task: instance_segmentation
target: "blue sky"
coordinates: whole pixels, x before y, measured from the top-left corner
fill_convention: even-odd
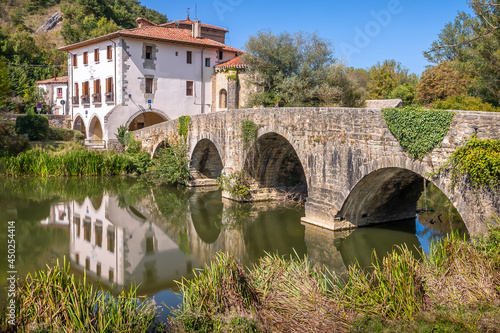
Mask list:
[[[220,26],[228,29],[226,44],[243,49],[246,41],[260,30],[270,30],[275,33],[286,31],[290,32],[301,31],[316,32],[322,37],[332,42],[336,57],[343,58],[345,63],[354,67],[367,68],[384,59],[394,59],[400,62],[412,72],[420,74],[429,64],[421,53],[428,49],[446,23],[453,21],[459,11],[470,11],[465,0],[382,0],[378,1],[360,0],[342,1],[338,0],[328,1],[313,0],[305,1],[222,0],[195,1],[189,0],[166,1],[162,0],[144,0],[140,3],[167,15],[169,20],[184,19],[187,15],[187,8],[191,7],[191,19],[195,18],[195,3],[197,3],[198,18],[204,23]]]

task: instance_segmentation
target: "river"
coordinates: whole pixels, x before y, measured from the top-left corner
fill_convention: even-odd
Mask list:
[[[88,279],[115,294],[131,284],[139,284],[139,294],[154,296],[157,304],[164,304],[161,315],[165,319],[169,312],[168,307],[178,305],[181,301],[175,281],[192,277],[193,269],[203,267],[219,252],[229,252],[245,265],[249,266],[267,253],[277,253],[281,255],[306,256],[313,262],[324,265],[339,274],[357,261],[363,267],[370,266],[373,250],[381,257],[395,246],[405,244],[418,255],[420,250],[428,253],[430,241],[443,237],[453,229],[467,235],[466,227],[451,203],[436,187],[429,185],[419,201],[419,209],[415,219],[378,225],[349,231],[333,232],[302,224],[300,220],[304,215],[304,205],[263,202],[242,204],[223,199],[219,189],[191,189],[152,185],[145,180],[119,177],[74,178],[0,178],[0,253],[2,260],[0,276],[0,303],[6,300],[7,246],[8,221],[15,221],[16,256],[15,269],[19,278],[50,265],[54,260],[66,258],[71,261],[71,270],[82,277],[85,272]]]

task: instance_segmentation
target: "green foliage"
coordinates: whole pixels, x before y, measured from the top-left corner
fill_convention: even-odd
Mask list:
[[[54,127],[49,127],[47,138],[48,140],[67,141],[77,141],[78,133],[82,134],[81,133],[81,132],[77,130],[72,130]]]
[[[76,146],[70,150],[65,152],[57,153],[48,152],[41,149],[34,149],[23,152],[14,157],[6,158],[1,160],[6,175],[17,176],[29,175],[50,176],[86,176],[109,175],[120,175],[126,171],[133,172],[130,168],[130,161],[125,155],[119,155],[112,151],[101,153]]]
[[[403,102],[405,106],[409,106],[413,104],[415,97],[415,91],[416,87],[412,85],[406,84],[402,84],[400,85],[399,85],[391,91],[387,97],[390,99],[401,99]]]
[[[118,128],[117,133],[115,133],[115,135],[118,141],[124,146],[126,145],[126,135],[128,131],[127,127],[124,125],[120,125]]]
[[[390,131],[396,138],[400,144],[408,153],[414,159],[421,159],[435,148],[440,145],[449,130],[454,114],[454,113],[446,111],[427,110],[411,107],[407,107],[403,109],[386,109],[382,111],[383,116]]]
[[[48,133],[49,129],[49,125],[48,118],[44,116],[40,115],[32,114],[17,117],[15,125],[15,129],[16,133],[21,134],[27,134],[30,140],[35,141],[43,140],[47,138]]]
[[[220,177],[217,178],[217,183],[219,187],[224,191],[230,193],[233,197],[241,199],[245,199],[250,193],[249,188],[249,184],[245,170],[241,170],[243,171],[227,174],[223,172]]]
[[[432,107],[438,109],[456,110],[479,111],[496,111],[500,110],[489,103],[483,102],[481,98],[467,95],[460,95],[458,96],[449,96],[445,101],[439,100],[432,103]]]
[[[135,140],[132,133],[128,132],[126,138],[127,148],[123,154],[128,160],[129,165],[127,167],[126,171],[130,174],[136,173],[138,174],[142,174],[146,173],[151,166],[153,166],[153,161],[152,161],[149,153],[145,151],[142,151],[142,145],[140,141]]]
[[[187,181],[191,178],[188,165],[190,161],[187,155],[187,146],[183,143],[166,142],[167,146],[164,148],[159,148],[158,157],[154,162],[153,166],[149,168],[148,172],[153,180],[160,183],[175,184],[187,185]]]
[[[380,62],[370,68],[368,72],[370,80],[367,85],[370,99],[385,99],[389,97],[397,87],[401,86],[414,87],[419,78],[414,74],[410,74],[408,70],[401,63],[391,59]],[[399,91],[395,93],[402,94]]]
[[[29,144],[28,140],[23,137],[25,136],[18,135],[15,131],[13,122],[4,120],[0,120],[0,157],[16,156],[27,148]]]
[[[450,97],[460,95],[466,94],[469,86],[468,77],[459,67],[455,62],[443,62],[436,66],[428,68],[423,72],[416,89],[417,100],[421,103],[426,105],[438,100],[444,100]]]
[[[11,87],[10,83],[8,79],[8,71],[6,66],[5,63],[4,63],[0,61],[0,112],[5,110],[7,106],[7,100],[11,93]]]
[[[183,138],[184,142],[186,142],[189,130],[190,116],[182,116],[178,118],[178,134]]]
[[[243,139],[244,149],[246,149],[249,147],[253,146],[257,138],[258,128],[258,127],[253,121],[249,120],[245,120],[242,122],[241,129],[241,134]]]
[[[84,279],[78,279],[70,270],[70,265],[65,259],[61,265],[57,260],[51,267],[29,274],[16,285],[16,295],[17,323],[19,331],[56,332],[68,331],[75,332],[153,332],[166,329],[157,316],[155,303],[151,300],[139,301],[136,287],[125,290],[117,297],[112,296],[100,287],[93,286]],[[2,320],[0,328],[3,332],[8,330],[7,323]],[[5,318],[5,307],[0,317]]]
[[[465,176],[471,183],[474,188],[500,188],[500,140],[481,140],[474,136],[461,147],[457,148],[449,158],[446,164],[441,167],[437,173],[445,171],[450,171],[453,185],[458,180]]]
[[[353,106],[360,103],[356,85],[347,79],[346,68],[334,59],[331,43],[320,37],[315,33],[311,34],[303,32],[299,32],[292,34],[285,32],[277,35],[262,31],[255,36],[250,37],[246,44],[248,53],[244,55],[245,62],[249,65],[250,82],[258,88],[249,98],[249,107],[262,105],[271,107],[280,106],[315,106],[332,105]]]

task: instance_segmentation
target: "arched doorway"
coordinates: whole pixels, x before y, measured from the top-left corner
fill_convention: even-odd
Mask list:
[[[77,116],[74,121],[73,128],[74,130],[78,130],[79,131],[83,134],[84,138],[86,138],[86,129],[85,124],[83,120],[80,116]]]
[[[219,109],[226,109],[227,107],[227,92],[225,89],[221,89],[219,93]]]
[[[128,126],[128,131],[133,131],[137,130],[163,122],[167,121],[168,119],[164,116],[159,113],[155,112],[142,112],[138,114],[130,121],[130,122]]]
[[[301,201],[307,197],[307,183],[305,173],[301,162],[295,150],[286,138],[274,132],[265,134],[258,138],[254,146],[250,149],[246,159],[244,169],[252,180],[253,184],[259,188],[271,188],[285,194],[287,199],[291,199]]]
[[[92,120],[89,125],[89,138],[92,140],[102,140],[103,138],[103,132],[102,128],[101,123],[97,116],[94,116]]]

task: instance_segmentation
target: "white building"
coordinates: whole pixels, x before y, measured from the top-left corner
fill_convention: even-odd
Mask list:
[[[50,108],[52,114],[61,115],[68,115],[68,79],[67,75],[62,77],[55,77],[47,80],[37,81],[37,87],[44,89],[46,93],[46,103]]]
[[[130,131],[153,125],[166,120],[175,119],[182,115],[193,115],[212,111],[212,79],[215,65],[231,60],[243,52],[224,44],[226,29],[192,21],[188,19],[157,25],[143,18],[137,18],[138,28],[123,30],[103,36],[60,48],[68,53],[69,94],[70,98],[69,108],[73,123],[73,128],[80,130],[91,140],[114,141],[119,125],[126,125]]]

